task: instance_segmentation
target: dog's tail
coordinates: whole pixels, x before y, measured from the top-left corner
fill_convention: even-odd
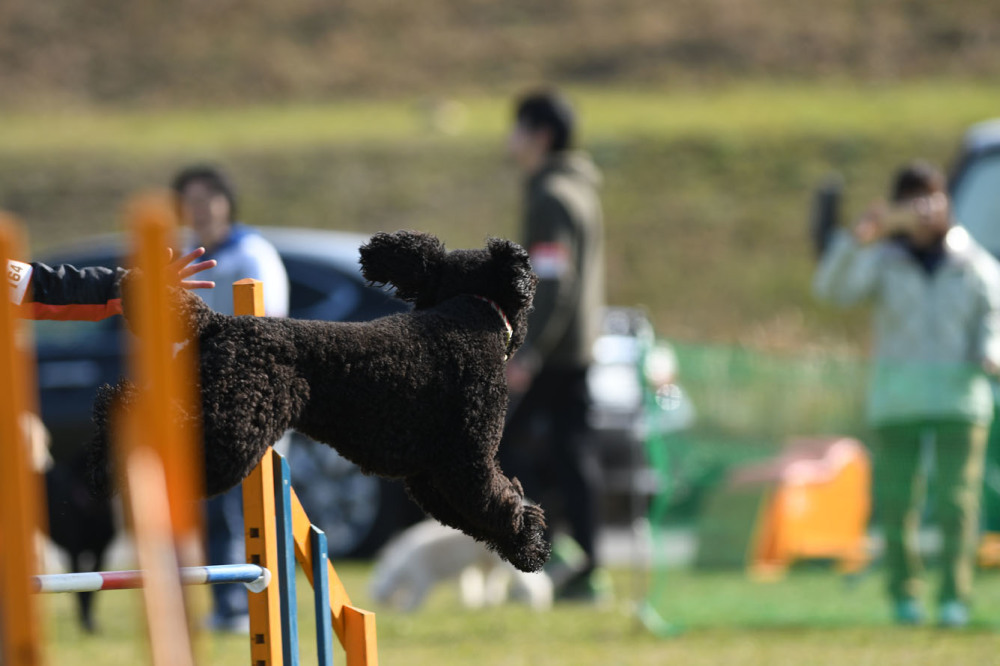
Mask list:
[[[111,453],[111,442],[113,421],[134,406],[137,398],[137,390],[134,384],[124,377],[114,386],[105,384],[98,389],[93,410],[93,419],[96,427],[96,431],[86,446],[88,477],[88,481],[91,493],[96,497],[103,498],[111,496],[119,486],[114,469],[114,463]]]

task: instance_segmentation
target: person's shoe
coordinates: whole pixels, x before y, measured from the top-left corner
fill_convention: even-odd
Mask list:
[[[966,604],[957,600],[943,602],[939,610],[939,626],[947,628],[961,628],[966,627],[969,623],[970,618],[969,610]]]
[[[913,626],[924,623],[924,613],[919,603],[913,599],[904,599],[894,603],[894,620],[896,624]]]
[[[576,541],[567,535],[560,533],[553,538],[551,555],[543,570],[548,574],[553,583],[555,589],[558,590],[576,578],[584,574],[590,564],[586,554]]]
[[[558,602],[570,602],[603,605],[611,602],[613,598],[613,585],[609,573],[603,569],[595,569],[587,574],[575,577],[556,590],[554,599]]]

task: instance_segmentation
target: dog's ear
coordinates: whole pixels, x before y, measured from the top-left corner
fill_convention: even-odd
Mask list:
[[[445,254],[445,248],[441,241],[432,235],[411,231],[398,231],[394,233],[378,233],[360,248],[362,275],[371,283],[395,285],[397,297],[412,302],[416,301],[420,295],[433,289]]]
[[[516,262],[528,267],[529,257],[528,253],[518,244],[506,239],[496,238],[488,238],[487,247],[492,257],[499,262]]]
[[[493,260],[511,273],[511,282],[518,298],[518,304],[523,307],[530,304],[534,295],[537,279],[532,272],[528,253],[518,244],[506,239],[490,238],[487,243],[487,247]]]

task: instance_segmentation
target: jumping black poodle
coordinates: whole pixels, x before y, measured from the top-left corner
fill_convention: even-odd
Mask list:
[[[522,343],[537,281],[525,251],[510,240],[490,239],[485,249],[447,251],[439,239],[423,233],[403,232],[375,234],[361,249],[361,272],[370,283],[395,286],[396,296],[415,305],[412,311],[359,324],[223,315],[210,310],[199,297],[178,288],[174,295],[181,316],[189,320],[199,346],[207,493],[218,494],[243,481],[266,451],[289,427],[328,444],[367,473],[403,480],[412,498],[431,516],[484,542],[522,571],[540,570],[549,555],[543,510],[524,501],[519,481],[506,477],[496,461],[508,401],[504,362]],[[103,386],[94,408],[99,431],[92,445],[96,475],[106,479],[109,415],[114,407],[134,404],[136,388],[125,379],[115,387]],[[125,314],[128,320],[130,309],[126,283]]]

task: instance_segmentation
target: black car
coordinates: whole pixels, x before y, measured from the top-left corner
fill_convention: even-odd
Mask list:
[[[599,447],[606,477],[604,501],[609,519],[617,521],[639,517],[646,500],[658,487],[641,448],[647,427],[669,432],[689,426],[693,413],[686,396],[675,382],[676,364],[669,346],[655,340],[650,322],[641,309],[609,308],[604,317],[604,329],[595,346],[596,363],[587,376],[593,403],[590,419]],[[358,468],[329,447],[293,432],[287,451],[294,486],[308,514],[328,535],[331,557],[357,557],[371,554],[395,531],[421,519],[422,513],[407,497],[400,483],[361,474]],[[91,410],[97,386],[118,381],[124,370],[123,352],[130,342],[120,317],[97,322],[35,322],[42,418],[51,431],[53,457],[67,460],[91,435]],[[277,247],[290,279],[290,317],[334,321],[362,321],[403,311],[410,307],[382,290],[368,286],[360,273],[358,247],[368,239],[361,235],[322,230],[261,227],[259,231]],[[126,250],[122,236],[105,236],[61,250],[53,250],[40,257],[46,264],[124,266]],[[644,400],[645,391],[656,391],[656,401]]]

